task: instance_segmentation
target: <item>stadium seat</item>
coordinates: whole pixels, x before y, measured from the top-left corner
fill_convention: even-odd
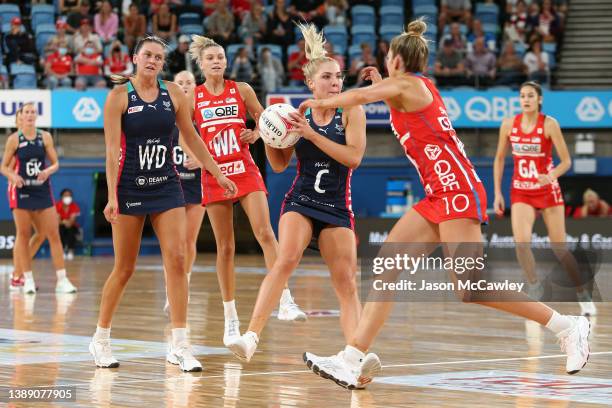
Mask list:
[[[465,36],[466,35],[468,34],[468,29],[467,25],[463,24],[461,24],[459,25],[460,29],[460,33]],[[446,35],[450,33],[450,24],[447,24],[444,29],[443,34],[444,35]]]
[[[403,9],[402,7],[394,6],[384,6],[380,8],[380,25],[390,25],[388,24],[397,25],[404,25],[405,23]]]
[[[402,0],[382,0],[381,6],[393,6],[404,7],[404,1]],[[423,0],[426,1],[436,1],[434,0]],[[416,0],[413,0],[413,4],[414,2]]]
[[[40,25],[47,24],[54,24],[55,22],[55,14],[52,12],[44,12],[40,11],[42,12],[37,12],[31,15],[31,27],[35,29],[37,27]]]
[[[241,48],[245,45],[242,44],[231,44],[226,47],[225,53],[226,51],[226,56],[228,69],[231,69],[234,60],[240,48]]]
[[[402,33],[404,29],[401,25],[382,25],[379,30],[379,34],[381,38],[382,39],[387,41],[390,42],[392,38]]]
[[[543,51],[545,51],[550,54],[555,54],[557,49],[557,47],[556,43],[543,43],[542,46]]]
[[[356,5],[351,8],[351,17],[352,25],[374,25],[376,20],[374,8],[370,6],[364,5]]]
[[[183,13],[179,15],[178,19],[178,23],[179,27],[185,26],[188,25],[197,25],[201,24],[201,18],[199,14],[195,13],[187,12],[188,13]]]
[[[37,36],[40,33],[45,32],[49,32],[56,33],[56,27],[54,23],[49,23],[51,24],[42,24],[35,26],[34,27],[34,32]]]
[[[35,69],[33,65],[19,64],[13,63],[10,67],[11,75],[13,78],[13,82],[12,89],[35,89],[37,85]]]
[[[14,4],[0,4],[0,21],[3,25],[9,23],[10,24],[11,19],[15,17],[22,17],[18,6]]]
[[[53,5],[47,4],[32,4],[31,9],[30,15],[32,16],[35,14],[40,12],[45,13],[55,13],[55,8]]]
[[[204,30],[202,25],[196,24],[190,25],[181,26],[179,30],[181,34],[184,34],[189,36],[192,35],[202,35],[204,34]]]
[[[371,46],[373,51],[376,47],[376,34],[373,26],[365,25],[353,25],[351,29],[351,33],[352,37],[351,44],[354,45],[359,45],[362,43],[367,43]]]
[[[47,44],[52,37],[56,35],[55,31],[41,31],[36,35],[35,39],[35,43],[36,49],[39,55],[44,55],[44,49]]]
[[[303,38],[302,32],[298,26],[297,25],[294,29],[294,37],[296,42],[301,39]]]
[[[476,6],[475,18],[480,20],[484,24],[499,24],[499,7],[495,4],[481,3],[477,3]]]
[[[351,67],[350,66],[351,64],[353,59],[359,56],[362,52],[361,48],[359,44],[354,44],[349,47],[348,52],[348,57],[347,66]]]
[[[419,6],[423,6],[436,5],[436,0],[412,0],[412,4],[413,10],[417,7]],[[393,5],[402,6],[403,6],[403,2],[395,2],[397,3]],[[384,0],[382,5],[387,5],[385,1]]]
[[[345,26],[333,26],[327,25],[329,26],[325,26],[323,31],[325,38],[335,46],[340,46],[344,49],[346,49],[348,42],[348,34]]]
[[[297,44],[291,44],[293,45],[289,45],[287,49],[287,56],[289,56],[295,52],[299,52],[299,48]]]
[[[270,49],[272,55],[282,61],[282,47],[278,45],[274,44],[261,44],[257,46],[257,57],[259,58],[262,48],[266,47]]]

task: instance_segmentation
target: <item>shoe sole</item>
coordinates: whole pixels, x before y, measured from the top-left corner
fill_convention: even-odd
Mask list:
[[[232,353],[236,358],[243,362],[247,362],[247,364],[250,360],[251,359],[247,359],[246,354],[242,353],[243,349],[236,344],[227,344],[226,346]]]
[[[590,334],[591,329],[591,325],[589,321],[588,323],[588,332],[586,337],[587,341],[587,355],[586,359],[584,363],[579,369],[571,371],[568,371],[567,374],[572,375],[573,375],[581,371],[586,365],[589,359],[590,355],[590,346],[588,343],[588,338]]]
[[[89,347],[89,351],[92,356],[93,356],[96,367],[101,368],[116,368],[120,366],[119,362],[113,363],[107,366],[106,366],[99,364],[94,352],[92,349],[93,347],[91,343],[90,343]]]
[[[310,369],[317,375],[325,379],[331,380],[341,387],[348,390],[357,390],[362,389],[352,384],[348,384],[347,382],[340,380],[322,370],[315,364],[307,358],[306,353],[303,353],[303,360]]]
[[[175,357],[171,355],[167,355],[166,357],[166,361],[171,364],[174,365],[179,366],[180,370],[184,372],[201,372],[203,371],[203,367],[195,367],[190,370],[183,369],[180,365],[179,361]]]
[[[360,374],[359,378],[367,378],[367,381],[362,382],[361,381],[357,387],[360,389],[365,388],[366,385],[372,382],[372,379],[377,376],[382,372],[382,366],[379,360],[368,360],[366,364],[361,367]]]
[[[307,316],[304,314],[298,316],[294,319],[290,319],[284,316],[281,317],[280,315],[277,316],[278,320],[283,321],[290,321],[303,322],[307,321]]]

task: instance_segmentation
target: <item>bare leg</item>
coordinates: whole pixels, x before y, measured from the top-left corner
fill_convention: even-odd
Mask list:
[[[63,255],[63,249],[59,233],[59,226],[57,214],[54,207],[51,207],[35,212],[33,217],[35,224],[41,227],[40,231],[42,235],[48,239],[50,248],[53,265],[56,270],[60,270],[65,269],[65,265]]]
[[[217,274],[223,301],[226,302],[234,300],[235,294],[235,274],[234,265],[235,243],[233,227],[233,209],[231,200],[221,202],[208,204],[207,209],[212,228],[214,233],[217,249],[217,258],[216,262]]]
[[[513,234],[516,245],[516,253],[518,261],[520,265],[527,277],[528,281],[532,284],[536,283],[538,279],[535,270],[535,261],[533,253],[530,246],[532,239],[532,234],[536,213],[534,208],[527,204],[523,203],[514,203],[511,208],[511,217]]]

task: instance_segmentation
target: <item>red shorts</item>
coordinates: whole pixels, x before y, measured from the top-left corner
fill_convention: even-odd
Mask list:
[[[437,192],[428,195],[422,200],[417,203],[414,208],[417,212],[429,221],[436,224],[449,220],[467,218],[479,220],[482,224],[488,222],[486,192],[482,183],[474,183],[474,190],[470,191],[457,191]]]
[[[258,168],[251,159],[243,159],[232,162],[218,164],[224,175],[225,175],[236,184],[238,190],[236,196],[231,199],[235,201],[244,196],[256,191],[262,191],[268,194],[264,181]],[[202,205],[205,206],[210,203],[226,201],[229,199],[224,195],[224,189],[220,187],[215,178],[207,171],[203,171],[202,178]]]
[[[518,203],[525,203],[536,209],[543,209],[560,205],[564,205],[562,194],[560,188],[547,188],[540,191],[526,191],[512,188],[510,194],[511,204]]]

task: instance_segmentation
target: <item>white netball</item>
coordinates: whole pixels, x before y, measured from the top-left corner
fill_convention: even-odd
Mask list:
[[[259,130],[262,140],[268,145],[275,148],[285,148],[293,146],[299,139],[301,135],[291,132],[292,126],[289,121],[289,113],[298,111],[292,106],[285,103],[279,103],[268,106],[261,115],[259,119]]]

